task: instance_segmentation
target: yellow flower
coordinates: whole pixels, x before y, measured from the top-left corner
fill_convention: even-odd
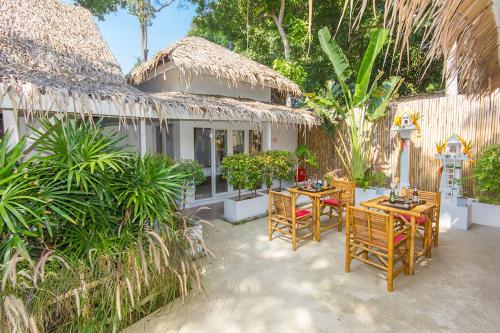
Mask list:
[[[436,149],[438,154],[441,154],[444,150],[446,146],[446,143],[442,143],[440,144],[436,144]]]
[[[400,115],[398,115],[394,117],[393,125],[394,124],[396,126],[400,126],[402,121],[402,119]]]

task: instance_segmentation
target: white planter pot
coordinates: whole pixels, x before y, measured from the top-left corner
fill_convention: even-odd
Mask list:
[[[268,196],[266,195],[258,194],[257,197],[243,200],[239,201],[236,201],[237,197],[233,197],[224,199],[224,219],[229,222],[234,223],[239,223],[261,217],[266,215],[268,203]]]
[[[476,202],[471,202],[471,221],[472,223],[484,225],[496,227],[500,227],[500,205],[495,205]]]
[[[460,206],[455,202],[450,202],[446,200],[442,200],[440,207],[440,229],[450,229],[450,228],[467,231],[472,223],[470,216],[471,210],[471,206],[468,204]]]

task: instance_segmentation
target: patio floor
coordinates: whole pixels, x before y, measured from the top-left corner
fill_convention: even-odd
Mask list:
[[[500,229],[475,225],[467,232],[452,230],[442,232],[439,247],[434,249],[432,258],[417,264],[414,276],[399,275],[394,282],[394,293],[387,293],[385,280],[381,271],[356,261],[351,265],[351,273],[344,273],[344,233],[331,230],[323,234],[321,243],[308,243],[293,252],[289,243],[280,239],[269,242],[267,238],[266,218],[235,226],[219,220],[214,221],[214,227],[205,227],[205,235],[208,245],[218,257],[209,259],[203,282],[207,293],[194,295],[185,306],[178,299],[165,309],[146,318],[127,329],[126,333],[141,332],[305,332],[362,331],[374,332],[399,330],[412,331],[453,331],[498,332],[500,325]]]

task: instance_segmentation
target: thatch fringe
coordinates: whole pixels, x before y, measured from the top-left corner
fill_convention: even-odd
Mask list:
[[[232,84],[236,86],[242,82],[250,83],[253,87],[258,86],[265,86],[273,88],[277,90],[281,93],[288,93],[296,96],[301,95],[301,91],[297,84],[268,67],[227,49],[221,46],[199,37],[187,37],[178,41],[171,46],[157,53],[148,61],[144,63],[134,70],[129,77],[128,82],[134,85],[138,85],[147,79],[150,73],[156,74],[158,67],[169,62],[180,69],[181,73],[186,77],[197,75],[212,75],[219,79],[222,78],[228,79]]]
[[[409,56],[409,40],[413,31],[419,28],[424,29],[424,37],[421,44],[428,49],[427,56],[428,63],[441,57],[450,61],[453,65],[448,67],[446,73],[447,78],[459,77],[459,84],[461,91],[467,94],[487,96],[500,87],[500,78],[498,29],[494,11],[494,1],[488,0],[409,0],[405,1],[397,0],[387,0],[385,4],[384,21],[385,26],[389,28],[396,42],[392,52],[400,52],[400,60],[398,68],[402,65],[401,61]],[[355,26],[360,23],[360,19],[371,0],[344,0],[346,5],[351,7],[350,14],[356,6],[357,17],[353,21]]]

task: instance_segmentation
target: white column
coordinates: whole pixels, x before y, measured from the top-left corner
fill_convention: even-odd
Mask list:
[[[454,96],[458,95],[458,73],[456,70],[456,42],[452,47],[448,54],[448,58],[445,64],[446,70],[445,76],[446,90],[446,95],[450,96]]]
[[[262,147],[263,151],[268,151],[272,150],[272,128],[271,123],[268,122],[264,124],[263,133],[263,140]]]
[[[10,136],[9,141],[9,145],[11,146],[16,144],[20,140],[20,136],[18,122],[18,118],[17,113],[12,110],[2,110],[4,132],[9,132]]]
[[[146,154],[147,150],[146,128],[146,120],[143,118],[141,118],[140,123],[140,150],[141,156],[144,156]]]
[[[409,176],[410,164],[410,156],[409,152],[411,140],[408,138],[409,139],[401,139],[402,149],[400,161],[400,189],[405,188],[409,188],[410,186]]]

